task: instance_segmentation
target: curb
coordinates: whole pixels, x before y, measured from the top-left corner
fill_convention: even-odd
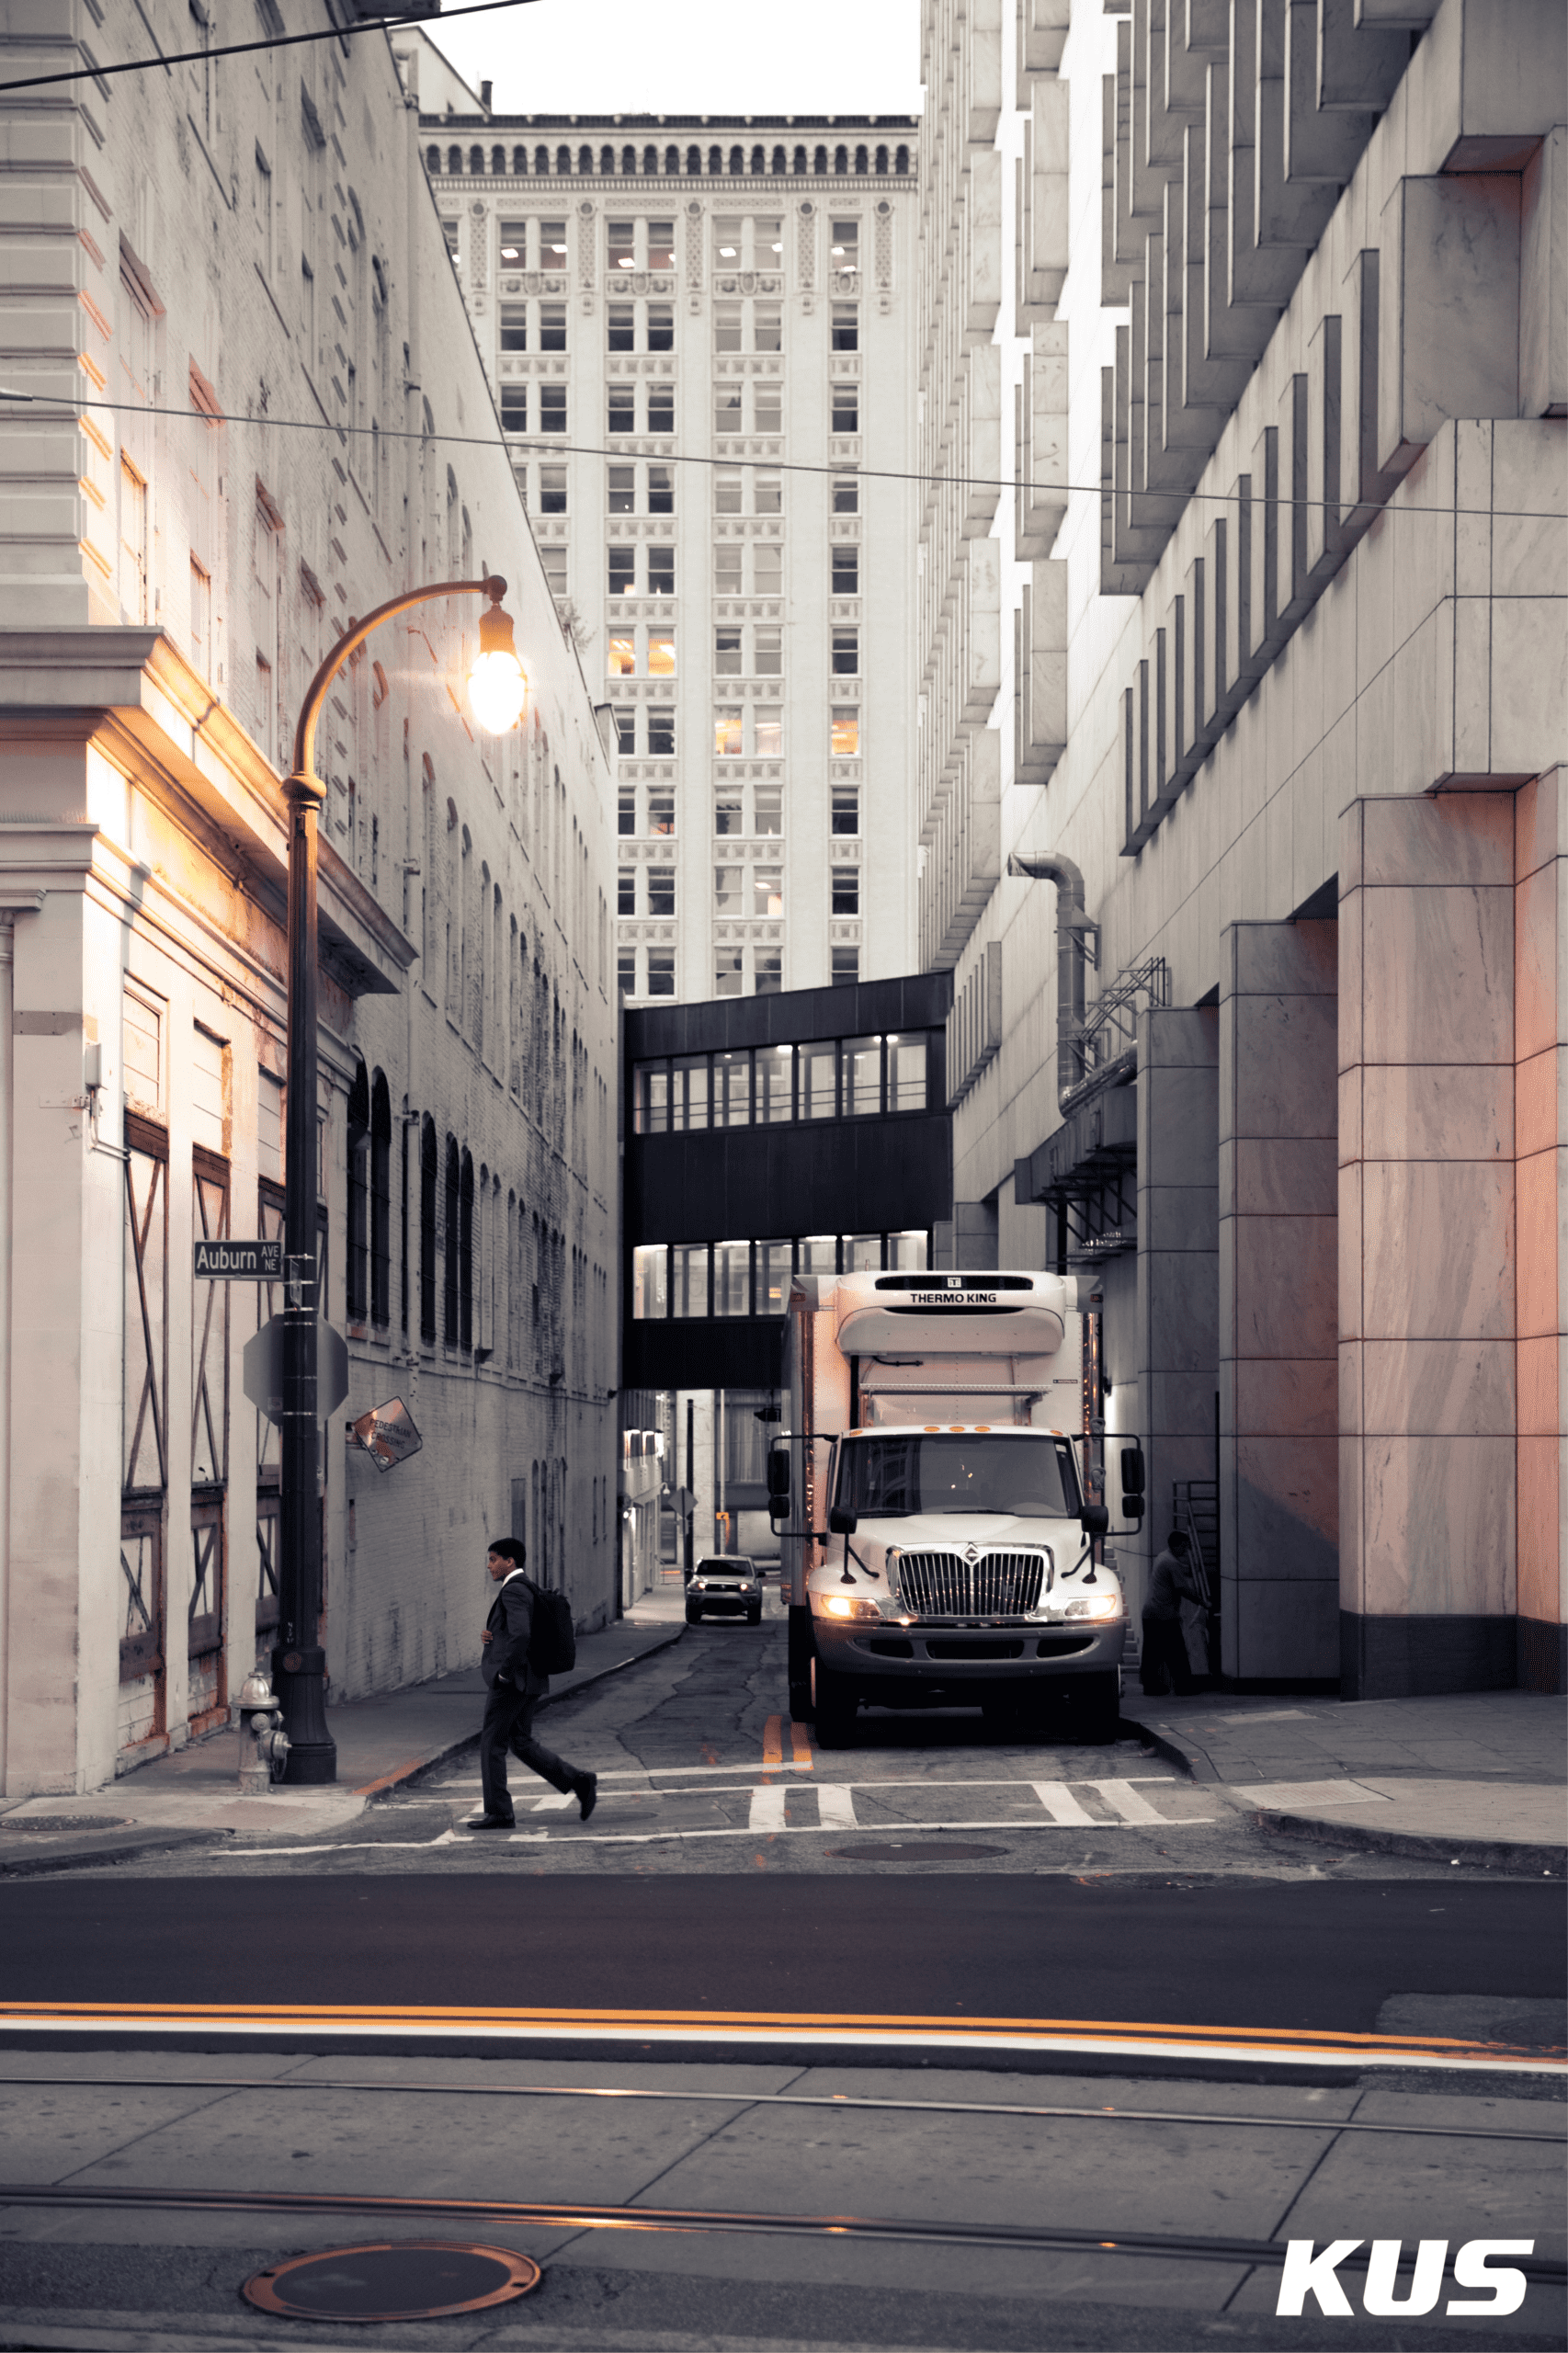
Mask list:
[[[0,1858],[0,1880],[34,1877],[78,1867],[100,1859],[117,1863],[149,1854],[179,1850],[184,1847],[210,1845],[235,1835],[222,1828],[172,1828],[119,1839],[108,1834],[99,1843]]]
[[[392,1773],[362,1788],[368,1807],[417,1782],[421,1777],[476,1748],[481,1733],[476,1728],[426,1757],[394,1769]],[[633,1655],[584,1676],[565,1689],[542,1695],[536,1708],[536,1715],[551,1705],[565,1702],[609,1677],[637,1666],[684,1639],[687,1629],[684,1623]]]
[[[1200,1755],[1196,1757],[1182,1748],[1167,1735],[1123,1713],[1120,1718],[1121,1724],[1196,1783],[1221,1786],[1220,1777],[1207,1757]]]
[[[1350,1821],[1258,1808],[1249,1817],[1267,1833],[1355,1848],[1358,1851],[1393,1855],[1480,1867],[1515,1875],[1562,1879],[1568,1870],[1568,1848],[1533,1846],[1509,1841],[1442,1836],[1437,1834],[1383,1830]]]

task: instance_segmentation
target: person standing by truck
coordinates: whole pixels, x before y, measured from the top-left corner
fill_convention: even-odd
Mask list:
[[[1189,1539],[1182,1529],[1171,1529],[1166,1547],[1156,1556],[1142,1613],[1141,1681],[1145,1696],[1163,1694],[1171,1687],[1178,1696],[1187,1696],[1198,1688],[1191,1671],[1181,1620],[1181,1604],[1184,1599],[1201,1601],[1203,1597],[1191,1562]]]

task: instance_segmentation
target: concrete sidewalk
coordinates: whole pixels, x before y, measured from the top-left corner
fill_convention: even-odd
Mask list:
[[[1562,1876],[1568,1861],[1568,1707],[1562,1699],[1517,1690],[1344,1703],[1330,1698],[1245,1697],[1219,1693],[1148,1699],[1130,1688],[1122,1716],[1146,1733],[1161,1753],[1202,1782],[1221,1785],[1269,1831],[1371,1850],[1484,1865],[1514,1872]]]
[[[0,1801],[0,1877],[28,1875],[97,1859],[116,1860],[234,1836],[314,1838],[351,1822],[369,1804],[476,1743],[485,1692],[477,1665],[424,1683],[327,1708],[328,1727],[337,1746],[337,1782],[325,1788],[276,1788],[265,1796],[246,1798],[238,1789],[239,1733],[231,1728],[156,1760],[95,1793]],[[676,1616],[634,1613],[601,1632],[578,1635],[576,1664],[571,1672],[553,1678],[543,1709],[682,1640],[684,1610]]]

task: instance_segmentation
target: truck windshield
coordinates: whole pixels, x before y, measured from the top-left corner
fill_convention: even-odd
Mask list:
[[[991,1513],[1023,1518],[1075,1518],[1080,1510],[1078,1481],[1070,1445],[1062,1439],[1042,1436],[1037,1439],[971,1434],[904,1434],[845,1440],[841,1451],[836,1504],[864,1519],[964,1513]]]

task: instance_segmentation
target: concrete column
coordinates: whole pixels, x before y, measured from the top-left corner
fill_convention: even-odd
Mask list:
[[[1515,961],[1516,1160],[1517,1252],[1517,1680],[1526,1688],[1560,1692],[1568,1688],[1568,1645],[1565,1642],[1568,1560],[1564,1511],[1568,1499],[1568,1446],[1563,1418],[1568,1256],[1560,1241],[1561,1206],[1568,1196],[1568,1107],[1563,1064],[1567,1044],[1568,770],[1559,767],[1522,789],[1516,801]]]
[[[1339,949],[1342,1696],[1352,1699],[1513,1686],[1516,1673],[1516,1333],[1514,1119],[1515,808],[1511,792],[1359,801],[1341,818]]]
[[[1117,1539],[1118,1563],[1129,1576],[1132,1603],[1141,1601],[1148,1563],[1163,1543],[1171,1522],[1173,1482],[1213,1478],[1218,1313],[1218,1194],[1219,1014],[1207,1007],[1145,1011],[1138,1021],[1136,1335],[1139,1396],[1124,1412],[1114,1385],[1110,1420],[1118,1432],[1134,1430],[1143,1437],[1147,1459],[1147,1512],[1139,1539]],[[1105,1267],[1107,1326],[1112,1321],[1114,1261]],[[1108,1440],[1108,1459],[1115,1465],[1114,1440]]]
[[[1337,926],[1332,922],[1234,924],[1224,932],[1220,1023],[1219,1241],[1222,1657],[1225,1675],[1249,1682],[1333,1678],[1338,1675],[1338,1512],[1336,1444],[1335,1094]]]

